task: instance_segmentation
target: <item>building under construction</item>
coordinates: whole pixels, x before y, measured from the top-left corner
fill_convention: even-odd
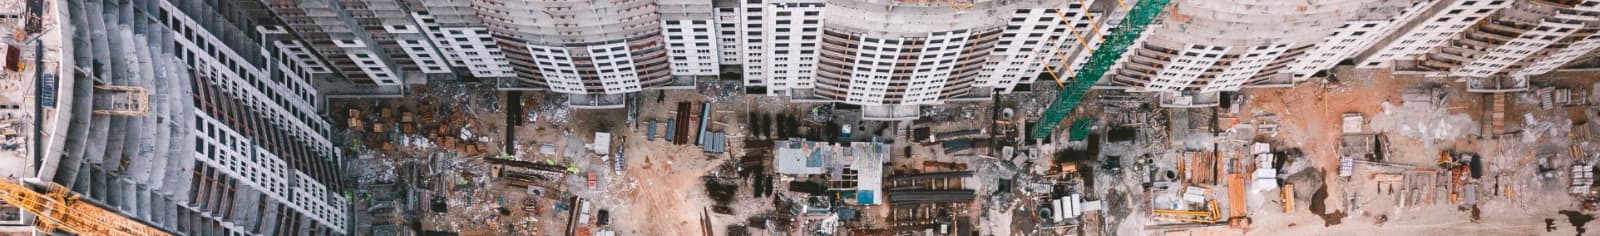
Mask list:
[[[12,171],[8,184],[21,179],[59,184],[61,188],[35,188],[58,198],[50,204],[94,206],[125,218],[173,235],[346,235],[346,197],[336,193],[346,187],[336,174],[341,159],[328,135],[330,127],[316,112],[315,91],[301,91],[309,81],[301,65],[283,60],[288,54],[262,41],[292,36],[274,33],[272,25],[281,25],[260,2],[189,0],[155,1],[89,1],[28,1],[29,16],[41,19],[40,30],[24,30],[20,37],[35,38],[44,55],[21,73],[42,83],[37,94],[52,95],[39,100],[42,136],[35,157],[25,170]],[[80,220],[105,221],[109,218],[83,219],[85,211],[67,211],[73,215],[39,214],[39,220],[74,234],[97,235],[99,231],[67,227]],[[19,188],[6,188],[6,196],[28,196]],[[64,188],[80,198],[71,202],[65,193],[48,190]],[[51,206],[43,203],[11,202],[24,207]],[[33,225],[22,221],[6,221],[14,226]]]

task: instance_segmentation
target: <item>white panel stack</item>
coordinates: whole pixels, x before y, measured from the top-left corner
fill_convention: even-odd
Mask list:
[[[1052,201],[1053,213],[1052,215],[1053,221],[1058,223],[1063,221],[1065,217],[1063,217],[1066,213],[1063,207],[1063,199],[1056,199]]]

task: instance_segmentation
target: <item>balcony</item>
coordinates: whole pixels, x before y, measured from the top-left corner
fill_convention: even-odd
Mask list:
[[[840,34],[836,34],[832,32],[828,33],[823,34],[822,38],[824,41],[843,42],[853,42],[856,41],[850,37],[852,36]]]
[[[990,49],[994,48],[995,44],[991,43],[979,43],[974,46],[972,45],[974,44],[969,44],[969,47],[964,51],[981,52],[986,52],[990,51]]]
[[[1140,50],[1135,52],[1135,58],[1146,58],[1147,60],[1165,62],[1171,60],[1172,55],[1170,54],[1159,53],[1158,51],[1148,50]]]
[[[1125,73],[1115,73],[1112,78],[1118,84],[1144,84],[1149,82],[1149,77],[1137,74]]]
[[[1112,72],[1119,75],[1123,75],[1135,77],[1140,77],[1144,78],[1155,77],[1157,71],[1151,71],[1129,68],[1122,68]]]
[[[1502,42],[1495,42],[1488,38],[1484,37],[1480,37],[1469,35],[1466,37],[1452,41],[1452,45],[1468,48],[1475,49],[1484,49],[1493,48],[1499,46]]]
[[[964,101],[969,101],[980,102],[990,100],[995,90],[988,88],[975,88],[968,86],[963,86],[955,90],[946,90],[944,94],[946,101],[953,101],[957,102]]]
[[[1517,27],[1514,23],[1502,21],[1494,21],[1479,25],[1478,32],[1503,36],[1515,37],[1526,31],[1532,27]]]
[[[654,51],[648,52],[641,55],[636,56],[636,58],[645,59],[661,58],[665,58],[666,51],[662,50],[656,50]]]
[[[656,45],[656,43],[661,41],[662,37],[660,35],[662,34],[651,34],[651,36],[644,38],[632,40],[628,41],[630,46],[634,46],[634,50],[637,50],[650,47]]]
[[[958,79],[954,81],[972,80],[977,77],[979,71],[975,69],[970,70],[963,70],[956,73],[951,76]]]
[[[962,84],[969,83],[976,80],[977,76],[975,76],[976,71],[972,71],[973,75],[959,74],[949,76],[945,84]]]
[[[1433,54],[1445,54],[1458,60],[1463,61],[1469,61],[1473,60],[1478,56],[1485,53],[1482,51],[1477,51],[1463,47],[1439,47],[1439,51]]]
[[[1460,66],[1460,64],[1437,60],[1432,60],[1430,53],[1430,58],[1422,61],[1418,66],[1419,67],[1426,70],[1439,71],[1443,71]]]
[[[980,58],[987,57],[991,52],[989,49],[993,47],[979,47],[977,48],[970,48],[967,53],[963,53],[960,59],[963,60],[975,60],[976,58]]]
[[[833,51],[840,52],[851,51],[855,51],[855,48],[844,45],[842,45],[831,43],[826,43],[826,42],[821,44],[825,51]]]
[[[1288,88],[1294,86],[1294,79],[1292,75],[1284,73],[1270,72],[1272,73],[1259,74],[1254,77],[1245,83],[1244,87],[1249,88]]]
[[[1514,34],[1501,34],[1492,32],[1482,31],[1477,32],[1471,32],[1466,35],[1480,37],[1488,39],[1484,41],[1497,45],[1506,43],[1511,41],[1520,36],[1520,33]]]
[[[1150,74],[1154,74],[1155,71],[1159,71],[1161,69],[1156,67],[1157,64],[1135,58],[1137,59],[1130,61],[1132,63],[1126,63],[1123,65],[1128,65],[1123,69],[1131,69],[1138,70],[1145,73]]]
[[[850,55],[843,53],[839,51],[827,50],[823,50],[820,54],[824,61],[837,61],[848,64],[855,62],[854,58]]]
[[[847,81],[829,78],[824,78],[819,80],[816,87],[824,90],[842,94],[844,89],[848,89],[849,85]]]
[[[845,68],[852,68],[852,66],[837,62],[833,60],[823,60],[818,63],[818,68],[825,70],[830,70],[828,69],[839,71],[845,71]]]
[[[1445,47],[1430,53],[1428,55],[1430,59],[1451,61],[1452,63],[1459,64],[1475,60],[1476,55],[1463,53],[1465,51],[1450,47]]]
[[[640,80],[659,80],[672,77],[670,74],[671,69],[663,67],[661,68],[642,68],[635,72],[635,76]]]
[[[964,90],[968,90],[972,88],[971,83],[951,83],[953,84],[948,84],[941,89],[941,93],[948,94],[953,94]]]
[[[834,70],[819,70],[818,74],[817,74],[819,78],[826,80],[833,80],[848,81],[852,77],[843,72]]]

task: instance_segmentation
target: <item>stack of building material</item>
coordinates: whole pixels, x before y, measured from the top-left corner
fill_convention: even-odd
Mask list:
[[[1196,186],[1188,186],[1185,190],[1182,196],[1183,200],[1194,203],[1203,203],[1206,198],[1206,194],[1208,189],[1202,187]]]
[[[665,140],[672,143],[677,144],[677,142],[675,139],[677,133],[676,130],[677,124],[675,119],[668,119],[666,123],[665,135],[664,136]]]
[[[1461,193],[1464,197],[1466,205],[1475,205],[1477,202],[1478,183],[1469,183],[1465,185],[1465,190]]]
[[[708,102],[702,104],[701,114],[699,117],[699,122],[698,129],[696,133],[696,138],[695,145],[705,145],[707,133],[707,129],[710,123],[710,114],[711,108]]]
[[[726,134],[722,132],[707,132],[707,134],[703,136],[703,140],[702,148],[705,153],[720,154],[726,152]]]
[[[623,149],[619,149],[613,160],[613,171],[619,174],[625,169],[626,159]]]
[[[1571,176],[1572,183],[1570,189],[1570,194],[1586,194],[1590,192],[1593,181],[1594,183],[1593,169],[1592,165],[1584,164],[1577,164],[1572,166]]]
[[[1244,189],[1246,188],[1243,176],[1237,173],[1228,174],[1228,185],[1225,187],[1229,190],[1227,194],[1229,199],[1228,205],[1231,216],[1244,216],[1246,212],[1247,208],[1245,193]]]
[[[540,146],[540,153],[544,155],[555,155],[556,153],[556,146],[552,144],[544,144]]]
[[[1195,152],[1187,156],[1191,157],[1191,160],[1184,162],[1190,165],[1189,178],[1190,184],[1203,185],[1213,185],[1216,183],[1217,171],[1217,156],[1215,152]]]
[[[968,167],[966,163],[951,162],[929,161],[923,161],[922,165],[925,168],[943,168],[957,170],[964,170]]]
[[[607,132],[596,132],[594,135],[594,143],[590,145],[590,149],[592,149],[596,154],[603,155],[608,155],[610,150],[609,149],[611,146],[611,134]]]
[[[1539,89],[1535,89],[1533,94],[1536,96],[1537,102],[1541,109],[1545,110],[1549,110],[1554,108],[1556,104],[1555,103],[1554,88],[1541,88]]]
[[[954,140],[948,140],[941,143],[943,150],[947,153],[952,153],[965,150],[971,148],[974,141],[971,139],[958,139]]]
[[[1342,117],[1342,130],[1344,134],[1350,134],[1361,133],[1363,132],[1364,118],[1360,113],[1344,113]]]
[[[675,122],[675,124],[668,126],[676,129],[670,132],[674,136],[668,141],[672,141],[674,144],[683,145],[689,143],[690,126],[694,115],[692,112],[692,106],[687,102],[679,102]]]
[[[968,130],[961,130],[945,132],[938,133],[936,136],[937,139],[942,140],[948,140],[952,139],[965,137],[970,136],[975,136],[981,134],[981,130],[975,129],[970,129]]]
[[[656,121],[652,119],[653,120],[648,120],[647,125],[647,141],[654,141],[656,134]]]
[[[891,191],[887,193],[889,201],[891,205],[904,205],[934,203],[959,203],[972,202],[975,198],[975,191],[963,189],[961,190],[916,191]]]
[[[348,110],[348,119],[347,123],[349,129],[354,130],[364,130],[365,128],[363,122],[360,118],[361,113],[360,110],[352,108]]]
[[[1060,223],[1066,219],[1073,219],[1079,217],[1085,212],[1100,210],[1099,201],[1085,202],[1083,198],[1078,194],[1072,194],[1051,200],[1051,206],[1053,211],[1052,220],[1057,223]],[[1093,207],[1093,209],[1088,208]]]
[[[1257,133],[1262,135],[1275,136],[1277,132],[1279,124],[1278,125],[1279,117],[1274,114],[1265,114],[1255,117],[1258,121],[1257,128]]]
[[[19,47],[9,44],[5,44],[5,50],[0,50],[0,61],[0,66],[7,70],[15,72],[25,70],[25,64],[20,58],[21,54],[23,54]]]
[[[1255,156],[1256,162],[1256,168],[1272,168],[1272,165],[1275,160],[1275,155],[1270,152],[1271,148],[1270,144],[1258,142],[1252,145],[1251,155]]]
[[[1064,207],[1064,199],[1051,199],[1051,210],[1052,212],[1051,217],[1054,223],[1060,223],[1065,220],[1067,214],[1064,208],[1071,208],[1069,207]]]
[[[1341,177],[1348,177],[1353,175],[1354,160],[1353,156],[1345,155],[1341,157],[1339,173]]]
[[[1278,170],[1270,168],[1261,168],[1255,170],[1253,174],[1252,187],[1253,192],[1260,192],[1277,188],[1278,183],[1276,178]]]

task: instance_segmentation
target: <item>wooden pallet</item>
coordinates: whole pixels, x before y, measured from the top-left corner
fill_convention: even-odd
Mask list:
[[[1247,215],[1247,204],[1245,198],[1245,189],[1248,188],[1244,179],[1244,176],[1238,173],[1230,173],[1228,176],[1228,192],[1230,217],[1243,217]]]

